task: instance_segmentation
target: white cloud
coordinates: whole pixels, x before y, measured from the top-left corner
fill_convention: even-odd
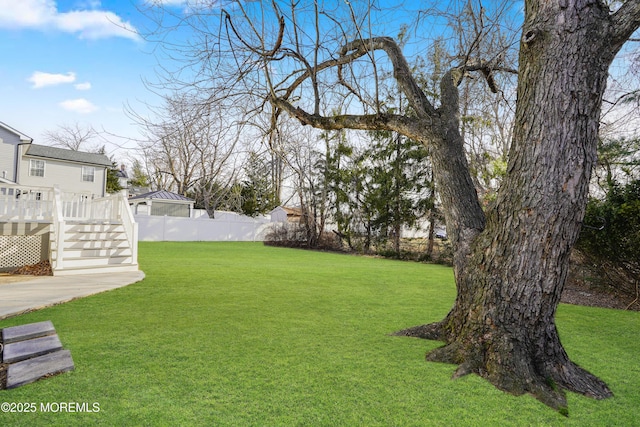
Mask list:
[[[224,4],[231,8],[236,7],[235,2],[228,0],[227,1],[221,0],[149,0],[149,4],[156,7],[181,8],[186,12],[210,10],[220,9]],[[245,0],[247,2],[260,1],[262,0]]]
[[[134,26],[121,18],[113,12],[95,9],[89,10],[78,10],[67,12],[59,12],[55,0],[0,0],[0,27],[9,28],[27,28],[43,30],[55,29],[64,32],[76,34],[81,38],[95,39],[113,37],[123,37],[139,41],[140,38]]]
[[[79,83],[75,85],[75,88],[78,90],[87,90],[91,89],[91,83],[89,82],[85,82],[83,83]]]
[[[5,0],[0,0],[0,26],[12,28],[29,27],[41,26],[57,13],[55,2],[50,0],[25,0],[21,1]]]
[[[36,71],[30,76],[27,80],[32,83],[35,89],[53,85],[57,85],[61,84],[72,83],[75,81],[76,77],[75,73],[71,72],[64,74],[55,74]]]
[[[101,0],[86,0],[84,1],[80,1],[76,2],[76,4],[81,5],[86,4],[86,7],[92,9],[97,9],[101,7]]]
[[[89,101],[83,98],[68,100],[64,101],[59,104],[63,109],[74,112],[82,114],[88,114],[97,111],[98,107],[93,104]]]
[[[179,6],[183,5],[188,1],[186,0],[152,0],[152,4],[156,5],[157,6]]]
[[[112,12],[95,10],[88,11],[74,11],[66,13],[58,13],[55,18],[57,28],[63,31],[71,33],[78,33],[81,38],[95,39],[104,38],[115,36],[136,39],[140,39],[136,30],[129,22],[124,22],[121,18]]]

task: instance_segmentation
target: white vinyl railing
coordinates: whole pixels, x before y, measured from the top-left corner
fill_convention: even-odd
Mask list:
[[[99,198],[92,198],[91,195],[84,193],[76,193],[60,192],[62,213],[65,220],[72,221],[106,222],[117,221],[121,220],[121,216],[120,198],[115,194]]]
[[[0,221],[6,222],[15,221],[43,221],[47,222],[52,220],[53,204],[53,188],[48,188],[32,187],[9,184],[0,184]]]
[[[61,192],[58,187],[54,187],[53,194],[54,194],[52,208],[52,221],[51,230],[56,243],[50,245],[49,256],[52,265],[51,266],[54,271],[61,270],[64,268],[64,239],[65,223],[63,215],[63,208]],[[55,256],[53,255],[55,248]]]
[[[127,200],[122,197],[120,193],[109,195],[105,197],[95,198],[89,193],[77,193],[63,192],[56,188],[32,187],[9,184],[0,184],[0,221],[6,222],[15,221],[37,221],[50,222],[54,220],[54,215],[60,215],[65,221],[116,222],[127,220],[125,210],[129,210]]]
[[[138,224],[129,205],[127,196],[126,196],[125,192],[121,192],[116,195],[119,199],[119,204],[118,202],[120,220],[124,226],[129,245],[132,252],[132,263],[137,265],[138,245]]]

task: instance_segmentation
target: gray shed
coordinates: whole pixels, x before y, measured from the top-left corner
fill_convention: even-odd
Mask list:
[[[193,209],[194,200],[178,194],[164,190],[157,190],[129,198],[129,203],[135,215],[141,215],[164,216],[185,217],[189,218]]]

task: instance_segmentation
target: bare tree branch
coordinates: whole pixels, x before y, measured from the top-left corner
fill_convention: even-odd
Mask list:
[[[370,115],[338,115],[327,117],[308,113],[302,109],[294,106],[290,103],[280,98],[273,98],[272,101],[275,105],[297,119],[303,124],[312,126],[319,129],[332,130],[346,129],[369,130],[390,130],[399,132],[417,140],[428,139],[434,137],[432,131],[430,130],[432,122],[417,121],[415,118],[409,118],[403,115],[385,114],[385,113]]]
[[[97,137],[98,133],[93,127],[89,126],[85,127],[77,122],[73,124],[62,124],[55,130],[45,131],[44,136],[45,140],[55,146],[65,148],[76,151],[80,151],[82,149],[89,151],[93,150],[96,148],[91,146],[87,147],[87,145]]]
[[[626,0],[621,6],[610,18],[612,24],[611,33],[611,44],[614,46],[621,46],[640,26],[640,0]]]

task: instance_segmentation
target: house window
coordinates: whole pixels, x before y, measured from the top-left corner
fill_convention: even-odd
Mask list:
[[[95,172],[95,168],[93,167],[89,167],[83,166],[82,169],[82,181],[87,182],[94,182]]]
[[[30,160],[30,164],[29,175],[31,176],[44,177],[45,167],[45,161],[43,160],[38,160],[32,159]]]

